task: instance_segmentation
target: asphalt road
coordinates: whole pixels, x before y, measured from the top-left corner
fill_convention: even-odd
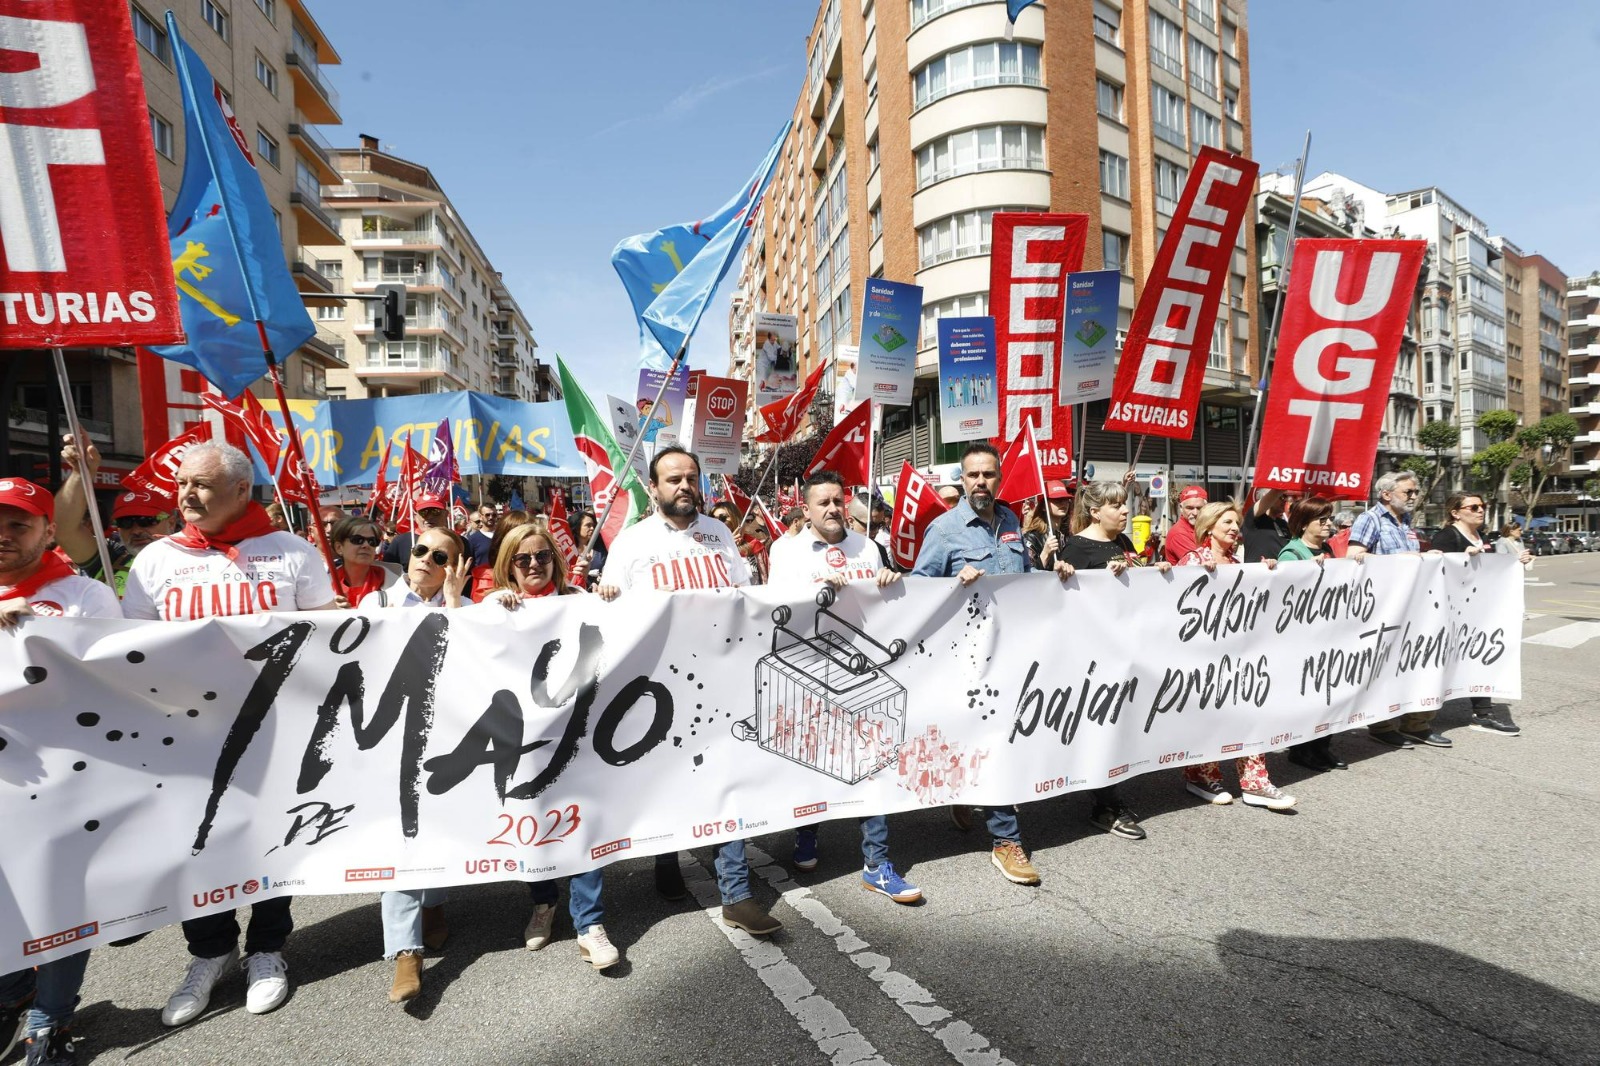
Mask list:
[[[855,826],[835,821],[822,829],[823,864],[809,876],[791,871],[787,835],[756,839],[757,890],[787,925],[770,945],[724,930],[708,911],[656,899],[648,859],[607,868],[608,928],[626,960],[602,975],[580,962],[563,913],[556,942],[537,954],[521,947],[528,895],[519,883],[461,890],[449,906],[454,938],[428,965],[423,996],[404,1009],[389,1005],[376,896],[300,898],[288,954],[295,991],[282,1010],[258,1018],[243,1011],[243,974],[226,977],[204,1018],[179,1031],[163,1030],[158,1013],[187,959],[176,926],[128,948],[95,952],[77,1022],[83,1061],[165,1063],[785,1063],[1489,1063],[1600,1063],[1600,716],[1594,701],[1600,630],[1600,553],[1538,560],[1529,575],[1523,700],[1512,709],[1526,732],[1515,739],[1469,730],[1464,705],[1449,704],[1439,720],[1456,748],[1391,751],[1355,734],[1334,741],[1351,769],[1313,777],[1273,756],[1273,777],[1301,798],[1297,814],[1195,804],[1168,772],[1135,779],[1128,791],[1151,836],[1135,844],[1089,828],[1087,799],[1073,795],[1024,806],[1021,821],[1045,883],[1034,890],[1005,883],[990,866],[981,833],[960,835],[941,811],[893,818],[893,857],[928,894],[925,906],[904,908],[859,889]],[[691,886],[712,904],[708,852],[684,857]]]

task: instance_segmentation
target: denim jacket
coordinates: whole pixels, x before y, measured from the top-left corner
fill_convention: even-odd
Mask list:
[[[948,512],[934,519],[927,529],[913,574],[922,576],[945,577],[956,576],[966,564],[991,575],[1024,573],[1032,569],[1016,514],[1003,504],[995,504],[996,520],[992,527],[978,517],[967,499],[963,498]]]

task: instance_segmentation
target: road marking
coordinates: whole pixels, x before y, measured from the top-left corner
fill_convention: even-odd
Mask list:
[[[821,994],[777,945],[726,925],[721,920],[722,904],[716,881],[698,861],[680,861],[686,884],[712,923],[736,948],[745,962],[807,1033],[819,1049],[837,1066],[855,1066],[859,1064],[889,1065],[867,1038],[860,1033],[837,1006]]]
[[[1544,582],[1529,580],[1525,580],[1525,587],[1551,587],[1555,585],[1555,582]]]
[[[908,976],[892,969],[892,959],[870,950],[870,946],[805,887],[794,883],[788,872],[761,849],[747,842],[746,850],[754,871],[824,936],[832,940],[838,950],[866,972],[883,993],[926,1032],[938,1039],[955,1060],[965,1066],[1015,1066],[968,1023],[955,1017],[935,1000],[932,993]]]
[[[1524,637],[1524,642],[1551,646],[1568,649],[1575,648],[1600,635],[1600,622],[1590,621],[1572,622],[1532,637]]]

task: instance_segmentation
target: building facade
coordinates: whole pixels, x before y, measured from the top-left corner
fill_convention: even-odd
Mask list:
[[[1579,434],[1573,444],[1570,472],[1575,478],[1586,479],[1600,474],[1600,271],[1586,276],[1570,278],[1565,287],[1568,370],[1567,383],[1570,390],[1568,410],[1579,422]]]
[[[1547,415],[1563,412],[1567,408],[1566,279],[1565,273],[1541,254],[1525,254],[1509,239],[1499,238],[1504,255],[1506,323],[1507,406],[1519,415],[1524,426],[1535,424]]]
[[[743,260],[730,314],[731,374],[750,375],[749,317],[760,310],[798,315],[801,372],[858,340],[861,297],[868,276],[915,282],[925,290],[915,403],[885,409],[882,457],[888,470],[906,457],[922,465],[952,458],[957,449],[939,443],[934,390],[938,317],[988,314],[990,220],[996,210],[1082,212],[1091,222],[1083,269],[1116,268],[1123,273],[1118,343],[1201,144],[1250,155],[1248,40],[1243,0],[1057,0],[1028,7],[1008,32],[1004,3],[993,0],[823,0],[807,42],[808,76],[793,110],[794,125]],[[1237,477],[1257,348],[1255,227],[1243,226],[1207,365],[1202,428],[1191,442],[1159,442],[1143,456],[1146,465],[1209,467],[1219,483]],[[1086,454],[1109,473],[1132,457],[1126,435],[1100,433],[1105,403],[1089,406]]]
[[[407,287],[405,340],[386,341],[377,330],[378,304],[374,301],[341,302],[319,309],[319,329],[344,364],[329,375],[328,396],[353,399],[420,394],[469,389],[527,402],[560,397],[551,369],[538,361],[532,327],[477,241],[428,168],[382,151],[378,139],[362,134],[360,146],[331,152],[339,181],[322,189],[335,221],[337,242],[309,248],[315,271],[356,294],[371,294],[380,283],[399,283]]]

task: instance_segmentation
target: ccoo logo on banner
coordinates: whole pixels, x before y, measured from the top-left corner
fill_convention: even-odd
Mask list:
[[[1254,481],[1256,488],[1275,488],[1333,498],[1365,500],[1398,353],[1426,247],[1423,241],[1297,239],[1293,271],[1287,293]]]

